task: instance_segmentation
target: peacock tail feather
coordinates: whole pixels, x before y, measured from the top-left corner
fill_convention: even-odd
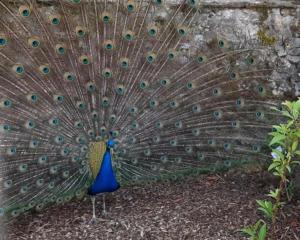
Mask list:
[[[270,49],[259,44],[238,40],[232,43],[211,30],[208,40],[194,42],[198,33],[193,26],[201,24],[198,19],[202,12],[201,1],[182,1],[178,4],[167,4],[162,0],[125,1],[121,0],[63,0],[51,1],[25,0],[21,1],[0,1],[0,158],[0,187],[1,195],[0,216],[10,218],[32,209],[40,210],[49,205],[62,203],[76,197],[82,197],[99,169],[105,145],[103,141],[111,133],[117,141],[113,162],[121,185],[153,182],[161,180],[176,180],[187,175],[218,171],[251,162],[265,162],[270,158],[266,146],[266,136],[278,115],[269,108],[278,106],[279,99],[273,95],[268,79],[275,67],[264,58]]]

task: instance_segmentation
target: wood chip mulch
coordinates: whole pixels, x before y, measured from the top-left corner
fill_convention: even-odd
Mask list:
[[[92,212],[92,206],[89,198],[69,202],[59,206],[54,206],[39,213],[29,213],[18,218],[7,226],[7,239],[11,240],[23,239],[59,240],[68,239],[99,239],[128,240],[147,239],[151,240],[162,239],[166,240],[181,239],[214,240],[239,240],[248,239],[238,230],[245,226],[253,223],[261,216],[257,209],[256,199],[264,199],[269,187],[257,174],[248,175],[241,173],[228,173],[224,175],[201,176],[195,179],[187,179],[181,182],[171,183],[160,183],[143,187],[122,188],[116,192],[106,195],[107,215],[102,215],[102,196],[97,196],[97,215],[98,219],[96,223],[91,222]],[[277,233],[276,240],[300,240],[300,203],[287,204],[282,214]]]

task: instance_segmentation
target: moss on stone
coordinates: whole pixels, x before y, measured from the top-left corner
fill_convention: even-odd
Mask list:
[[[260,24],[263,24],[265,20],[266,21],[267,20],[269,16],[268,7],[264,5],[260,5],[258,6],[252,7],[253,10],[259,13],[259,20]]]
[[[257,33],[259,39],[263,45],[267,46],[271,46],[275,44],[277,40],[275,36],[268,35],[265,29],[259,29]]]

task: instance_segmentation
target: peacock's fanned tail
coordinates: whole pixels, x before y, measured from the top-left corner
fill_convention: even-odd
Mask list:
[[[222,170],[251,161],[255,162],[266,161],[269,157],[264,148],[267,134],[277,114],[269,109],[278,104],[268,86],[268,77],[273,67],[267,64],[261,53],[268,50],[254,44],[250,46],[242,42],[229,42],[211,31],[211,40],[195,43],[196,33],[193,27],[202,11],[201,5],[196,1],[183,1],[178,4],[166,4],[161,0],[124,1],[120,0],[74,0],[36,1],[26,0],[22,1],[0,1],[0,185],[1,197],[0,216],[14,217],[32,208],[39,210],[50,204],[63,202],[85,193],[91,182],[91,171],[89,163],[90,147],[96,142],[107,139],[110,131],[118,143],[114,153],[114,166],[121,185],[171,179],[175,180],[186,175]]]

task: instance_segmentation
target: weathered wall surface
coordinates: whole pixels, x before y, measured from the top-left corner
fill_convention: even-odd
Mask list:
[[[270,83],[273,89],[273,94],[289,98],[290,97],[300,96],[300,0],[292,1],[288,1],[234,0],[202,0],[199,8],[201,13],[193,26],[193,31],[197,33],[194,40],[194,44],[201,46],[201,42],[210,40],[213,36],[211,34],[212,30],[218,34],[218,36],[226,39],[231,42],[239,42],[247,47],[255,46],[255,43],[259,42],[271,49],[267,56],[263,56],[270,61],[276,64],[276,68],[270,78]],[[170,7],[174,4],[181,4],[180,0],[169,0],[165,2]]]

